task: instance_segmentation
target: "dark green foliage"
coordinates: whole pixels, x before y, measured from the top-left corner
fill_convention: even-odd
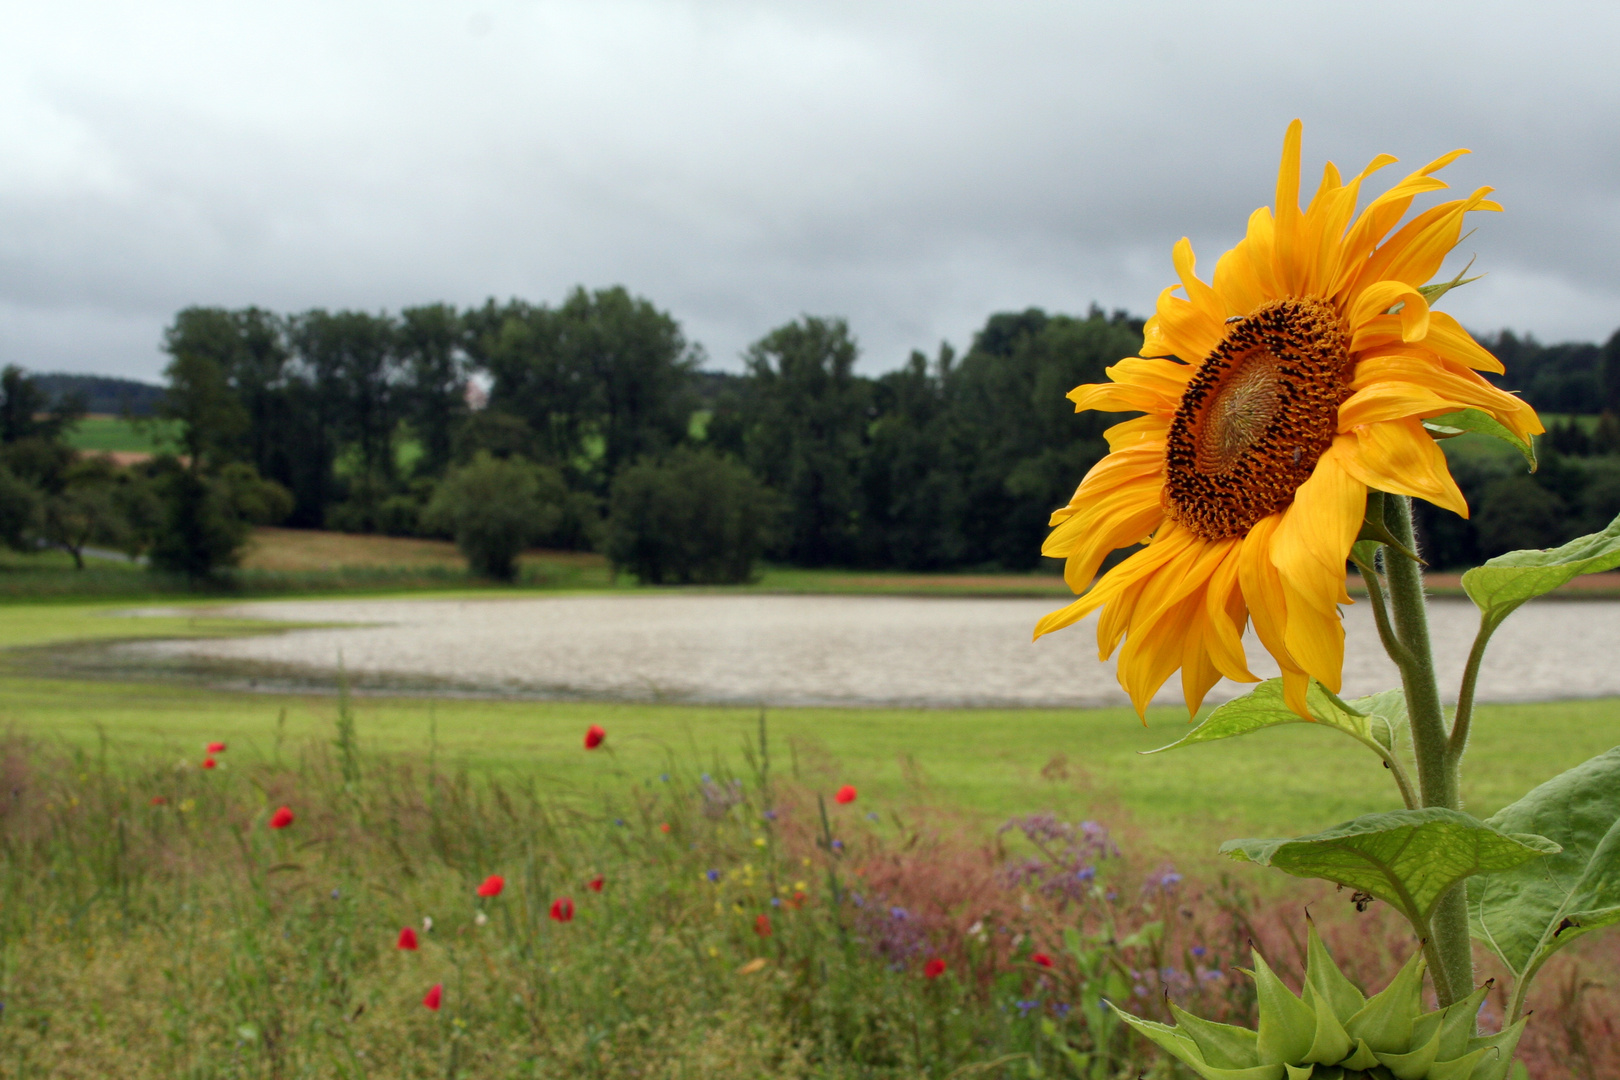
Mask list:
[[[71,394],[54,402],[36,381],[15,365],[7,365],[0,373],[0,443],[9,444],[26,439],[55,440],[83,414],[82,398]]]
[[[428,528],[450,532],[475,573],[506,582],[516,577],[516,557],[532,544],[559,529],[568,513],[569,493],[557,469],[535,465],[517,457],[498,459],[481,452],[469,464],[451,470],[438,486],[422,517]]]
[[[419,475],[439,475],[450,463],[454,432],[467,413],[467,362],[462,343],[463,325],[456,309],[443,303],[404,309],[399,319],[398,346],[405,383],[400,391],[401,410],[421,444],[422,452],[415,469]]]
[[[590,292],[577,288],[558,309],[515,300],[465,313],[466,345],[473,362],[491,375],[490,409],[523,420],[532,434],[534,454],[597,493],[605,492],[620,468],[642,456],[657,453],[683,440],[693,406],[689,381],[698,356],[686,343],[677,321],[645,300],[617,287]]]
[[[748,350],[749,383],[743,420],[746,460],[755,473],[787,499],[787,524],[783,553],[791,562],[809,567],[853,562],[860,528],[859,475],[864,455],[871,394],[870,382],[853,375],[858,348],[844,320],[806,317],[777,329]]]
[[[40,492],[36,487],[17,477],[9,470],[0,465],[0,542],[15,550],[28,550],[33,546],[31,540],[39,518],[40,508]]]
[[[1565,501],[1528,475],[1502,477],[1485,486],[1475,522],[1482,551],[1489,557],[1512,550],[1553,547],[1563,541],[1568,507]]]
[[[1106,452],[1103,431],[1130,416],[1089,412],[1076,415],[1065,395],[1077,385],[1105,380],[1105,368],[1141,348],[1141,322],[1119,310],[1109,315],[1094,306],[1085,318],[1049,316],[1035,308],[1017,315],[993,315],[959,366],[952,386],[953,405],[963,430],[964,452],[959,459],[966,505],[961,527],[970,561],[1013,569],[1035,568],[1051,511],[1067,502],[1086,470]]]
[[[605,549],[616,570],[628,571],[644,584],[715,584],[748,582],[781,508],[780,498],[737,461],[713,453],[682,448],[660,462],[648,460],[625,469],[613,483]]]
[[[252,466],[237,461],[211,474],[202,474],[170,459],[157,463],[155,486],[162,507],[160,524],[149,554],[153,568],[197,579],[209,578],[221,569],[236,565],[254,524],[272,524],[283,520],[292,507],[292,495],[278,483],[260,478]]]

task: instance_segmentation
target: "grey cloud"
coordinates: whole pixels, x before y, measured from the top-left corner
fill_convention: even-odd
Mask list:
[[[1294,115],[1306,119],[1307,185],[1327,158],[1352,171],[1383,150],[1402,157],[1389,179],[1460,144],[1476,151],[1446,171],[1455,188],[1494,184],[1509,213],[1482,216],[1465,249],[1491,277],[1448,298],[1449,308],[1481,330],[1510,325],[1550,339],[1605,336],[1620,322],[1619,207],[1615,13],[1597,6],[969,3],[584,3],[282,5],[255,9],[172,2],[84,9],[73,19],[47,4],[0,15],[0,266],[0,361],[155,376],[161,327],[186,303],[389,308],[436,299],[475,304],[488,295],[556,299],[573,285],[623,283],[673,311],[720,367],[769,328],[804,311],[848,315],[875,371],[948,337],[961,344],[990,311],[1034,305],[1081,311],[1092,301],[1145,313],[1170,275],[1169,246],[1190,235],[1206,272],[1272,190],[1283,128]]]

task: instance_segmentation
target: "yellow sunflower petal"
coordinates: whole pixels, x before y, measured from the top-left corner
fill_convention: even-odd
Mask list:
[[[1265,207],[1251,215],[1245,239],[1218,259],[1213,278],[1213,287],[1225,304],[1227,317],[1245,315],[1278,295],[1274,276],[1269,265],[1270,213]],[[1256,258],[1256,252],[1262,245],[1267,255],[1263,261]]]
[[[1106,383],[1084,384],[1070,391],[1066,396],[1074,403],[1076,412],[1091,410],[1104,411],[1137,411],[1168,415],[1174,413],[1193,371],[1186,365],[1163,359],[1126,358],[1104,370],[1112,381]]]
[[[1396,281],[1381,281],[1361,291],[1349,313],[1349,322],[1353,329],[1386,315],[1393,306],[1400,304],[1399,318],[1401,339],[1406,342],[1421,341],[1428,335],[1431,320],[1430,309],[1426,299],[1415,287]]]
[[[1248,668],[1242,641],[1242,632],[1248,617],[1238,579],[1241,541],[1230,541],[1220,565],[1211,574],[1205,593],[1205,632],[1204,646],[1216,668],[1225,676],[1236,681],[1255,682],[1260,680]]]
[[[1449,314],[1438,311],[1431,311],[1429,329],[1423,341],[1424,345],[1445,358],[1454,359],[1470,368],[1501,374],[1506,373],[1499,360],[1478,344],[1466,330]]]
[[[1429,418],[1468,407],[1464,402],[1442,397],[1426,386],[1413,382],[1392,382],[1380,381],[1356,392],[1339,407],[1339,431],[1344,432],[1358,426],[1407,417]]]
[[[1365,515],[1366,486],[1353,478],[1342,465],[1342,458],[1354,451],[1354,438],[1339,436],[1318,462],[1313,474],[1296,492],[1293,504],[1284,512],[1271,547],[1271,557],[1283,586],[1288,614],[1284,637],[1290,654],[1307,673],[1337,692],[1343,663],[1343,633],[1337,607],[1350,600],[1344,591],[1346,561]]]
[[[1286,294],[1298,295],[1303,293],[1305,275],[1296,254],[1300,238],[1298,234],[1301,218],[1299,195],[1302,131],[1302,122],[1296,119],[1290,123],[1285,136],[1283,155],[1279,169],[1274,207],[1275,221],[1275,243],[1273,259],[1278,283]]]
[[[1372,424],[1354,429],[1355,451],[1341,458],[1344,469],[1368,487],[1387,492],[1421,498],[1465,517],[1469,515],[1466,501],[1451,476],[1443,453],[1417,419],[1402,419]]]

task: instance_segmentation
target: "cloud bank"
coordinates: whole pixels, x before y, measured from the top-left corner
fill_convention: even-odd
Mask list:
[[[1593,5],[1227,4],[647,2],[219,5],[160,1],[138,5],[9,5],[0,22],[0,363],[156,378],[162,326],[186,304],[385,309],[438,300],[474,305],[489,296],[558,301],[573,285],[623,284],[670,310],[722,369],[767,330],[804,312],[848,316],[874,372],[948,339],[962,346],[989,312],[1032,305],[1081,312],[1092,302],[1146,313],[1171,275],[1170,245],[1190,235],[1207,274],[1256,206],[1270,202],[1284,126],[1302,116],[1308,175],[1329,158],[1351,170],[1381,151],[1401,157],[1385,181],[1459,145],[1475,151],[1445,172],[1457,190],[1492,184],[1507,213],[1483,216],[1459,252],[1490,275],[1445,302],[1470,327],[1528,330],[1547,340],[1605,337],[1620,324],[1620,126],[1620,75],[1612,61],[1620,10]]]

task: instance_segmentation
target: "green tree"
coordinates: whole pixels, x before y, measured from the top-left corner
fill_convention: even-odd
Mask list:
[[[201,476],[232,459],[238,438],[248,429],[249,417],[228,381],[226,369],[219,359],[205,352],[192,352],[181,346],[165,369],[168,385],[157,410],[158,415],[179,425],[179,442],[186,456],[185,467],[194,475]]]
[[[82,401],[71,396],[53,404],[36,381],[15,365],[7,365],[0,372],[0,443],[9,444],[26,439],[40,439],[48,442],[57,440],[83,415]]]
[[[46,543],[69,553],[80,571],[84,568],[83,552],[88,545],[101,544],[124,550],[130,546],[135,523],[131,521],[125,502],[119,498],[119,470],[103,458],[87,458],[75,462],[67,471],[60,489],[44,497],[41,516],[41,534]]]
[[[775,330],[751,346],[745,354],[750,380],[741,416],[747,461],[755,473],[787,499],[784,552],[791,562],[809,567],[854,562],[860,526],[859,474],[863,457],[871,396],[869,384],[853,373],[859,349],[844,319],[805,317]]]
[[[24,551],[33,549],[33,539],[39,522],[41,494],[37,487],[17,477],[7,468],[0,466],[0,542],[13,550]]]
[[[605,492],[620,468],[641,456],[657,453],[684,440],[693,404],[690,384],[699,353],[687,344],[676,321],[647,301],[617,287],[590,292],[577,288],[560,307],[535,306],[515,300],[501,307],[490,300],[481,311],[467,313],[467,346],[474,362],[493,377],[489,408],[523,419],[534,434],[538,455],[595,492]]]
[[[1079,477],[1107,451],[1102,431],[1126,417],[1092,412],[1076,415],[1065,395],[1077,385],[1106,380],[1105,367],[1140,350],[1142,322],[1121,311],[1107,314],[1095,306],[1084,318],[1049,314],[1037,309],[991,316],[947,382],[954,441],[945,452],[960,477],[961,532],[966,562],[1015,569],[1035,568],[1051,511],[1069,501]]]
[[[439,475],[451,462],[454,433],[467,413],[467,378],[463,323],[455,308],[443,303],[404,309],[400,315],[398,335],[402,378],[402,411],[420,442],[422,452],[415,469],[419,475]]]
[[[615,480],[611,494],[606,551],[615,568],[633,573],[643,584],[708,584],[748,582],[779,512],[780,499],[740,463],[708,451],[678,448],[662,461],[647,460],[624,469]]]
[[[569,491],[556,469],[536,465],[519,458],[497,459],[481,451],[469,464],[451,470],[439,484],[422,517],[428,527],[451,533],[474,573],[507,582],[516,578],[516,557],[542,537],[558,529],[567,513]]]
[[[283,519],[292,506],[292,495],[278,483],[262,479],[249,463],[233,462],[210,474],[201,475],[171,459],[159,461],[155,483],[162,508],[161,524],[150,550],[152,567],[201,580],[237,563],[255,524],[272,524]]]
[[[1510,475],[1490,482],[1483,490],[1475,520],[1481,549],[1488,558],[1516,549],[1553,547],[1568,538],[1564,536],[1568,503],[1531,477],[1526,475]]]

